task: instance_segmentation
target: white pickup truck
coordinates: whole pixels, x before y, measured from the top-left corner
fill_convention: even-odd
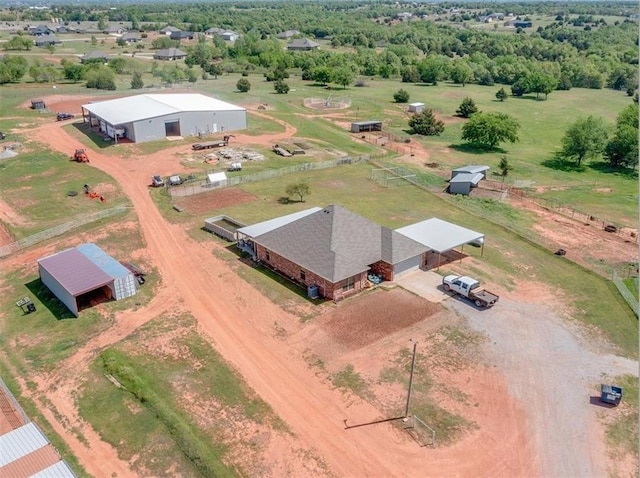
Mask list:
[[[443,278],[443,289],[446,291],[450,291],[463,296],[473,301],[477,307],[492,307],[499,300],[499,296],[485,290],[484,288],[480,287],[480,283],[476,280],[466,276],[448,275]]]

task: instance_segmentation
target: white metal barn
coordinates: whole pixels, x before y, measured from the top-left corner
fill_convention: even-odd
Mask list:
[[[38,260],[40,278],[47,288],[77,317],[82,306],[96,298],[120,300],[137,294],[136,281],[134,274],[96,245],[91,243],[86,243],[74,248],[68,249]]]
[[[157,140],[172,137],[198,136],[205,134],[247,129],[247,116],[246,109],[202,94],[142,94],[82,105],[84,121],[117,141],[124,138],[137,143]]]

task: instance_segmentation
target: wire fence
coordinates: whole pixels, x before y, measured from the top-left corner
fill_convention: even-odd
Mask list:
[[[37,233],[14,242],[0,247],[0,257],[4,257],[25,248],[63,234],[69,231],[101,219],[126,211],[128,208],[124,206],[119,206],[90,214],[82,217]]]
[[[551,240],[539,235],[532,235],[531,230],[518,225],[515,221],[510,221],[508,215],[500,214],[489,215],[483,204],[477,201],[470,201],[464,196],[445,194],[447,182],[442,176],[424,171],[418,171],[394,165],[385,164],[385,156],[379,156],[371,160],[371,164],[376,167],[371,171],[371,179],[386,187],[397,187],[401,184],[413,184],[430,192],[437,194],[443,199],[468,212],[485,218],[524,239],[532,243],[554,252],[559,249],[559,245]],[[522,189],[501,181],[483,180],[480,184],[485,183],[480,189],[493,193],[487,197],[505,200],[510,197],[515,197],[573,219],[582,221],[586,224],[595,224],[626,241],[637,243],[637,228],[616,224],[604,218],[568,207],[556,201],[535,197]],[[613,270],[611,266],[606,264],[593,264],[593,271],[604,277],[610,278]]]
[[[612,276],[612,281],[618,290],[621,295],[631,308],[634,312],[638,318],[639,312],[639,304],[638,300],[632,293],[621,277],[619,275],[618,271],[614,270]],[[637,290],[638,287],[638,280],[636,276],[633,281]]]
[[[265,180],[309,170],[320,170],[371,161],[369,155],[355,157],[344,157],[332,160],[294,165],[282,168],[265,170],[256,173],[235,175],[222,180],[210,182],[207,178],[207,174],[204,178],[193,177],[183,184],[175,186],[167,186],[166,190],[172,198],[179,197],[186,197],[207,192],[213,190],[236,186],[247,183]]]

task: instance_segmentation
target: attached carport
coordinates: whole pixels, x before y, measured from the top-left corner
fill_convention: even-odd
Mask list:
[[[481,245],[483,255],[485,235],[467,228],[436,218],[432,218],[401,228],[395,231],[427,247],[437,255],[437,261],[436,268],[440,267],[442,255],[459,247],[463,253],[464,245],[469,244]]]

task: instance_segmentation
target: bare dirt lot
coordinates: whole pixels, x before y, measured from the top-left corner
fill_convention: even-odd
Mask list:
[[[134,477],[135,473],[79,414],[73,396],[96,352],[117,342],[169,308],[185,309],[197,320],[200,331],[221,354],[234,365],[248,383],[292,429],[300,453],[290,454],[290,445],[273,440],[264,450],[264,476],[400,476],[404,477],[451,476],[599,476],[607,471],[608,461],[601,443],[603,434],[584,395],[590,385],[602,373],[633,372],[633,363],[592,352],[585,338],[575,338],[580,332],[564,325],[553,310],[562,305],[551,301],[543,307],[509,301],[490,311],[477,311],[465,303],[447,299],[444,308],[399,289],[372,292],[369,303],[347,301],[313,322],[304,324],[241,280],[225,262],[211,254],[211,244],[195,243],[181,226],[167,223],[148,194],[149,175],[175,172],[178,162],[171,148],[142,160],[109,157],[92,150],[90,167],[97,167],[115,178],[133,203],[147,247],[144,252],[162,276],[162,285],[148,305],[119,313],[111,329],[90,341],[49,375],[30,377],[37,385],[37,392],[23,386],[23,392],[36,400],[38,395],[46,395],[50,403],[43,413],[92,476]],[[419,447],[408,435],[389,424],[346,429],[345,422],[356,424],[384,418],[386,407],[397,406],[398,389],[379,384],[372,389],[379,400],[378,405],[332,388],[325,375],[318,376],[304,358],[305,353],[323,354],[332,370],[349,363],[373,381],[396,353],[410,344],[409,339],[435,340],[439,329],[447,323],[470,326],[488,339],[478,345],[481,356],[439,362],[433,373],[464,393],[464,399],[443,390],[438,396],[442,404],[477,425],[452,445],[428,449]],[[29,132],[33,138],[65,154],[79,146],[54,121]],[[2,269],[32,263],[53,246],[32,249],[3,260]],[[80,430],[87,440],[79,440],[71,430]],[[270,144],[277,135],[268,135],[260,140]],[[313,466],[318,456],[324,467]],[[289,126],[286,135],[296,131]]]

